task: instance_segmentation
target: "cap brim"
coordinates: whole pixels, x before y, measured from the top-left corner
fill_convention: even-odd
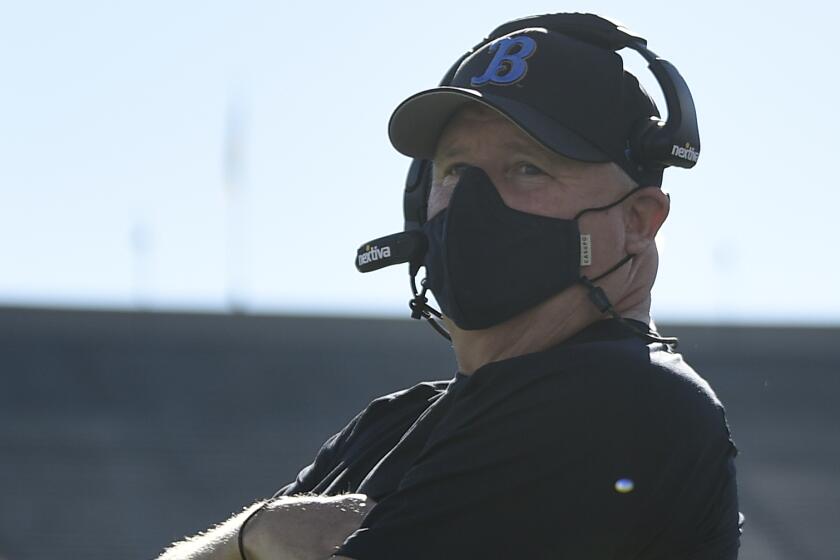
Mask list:
[[[439,138],[444,128],[458,109],[469,102],[477,102],[495,110],[510,120],[539,143],[557,153],[573,159],[588,162],[605,162],[611,160],[603,152],[571,130],[522,103],[509,99],[468,89],[444,86],[415,94],[399,105],[392,115],[389,124],[389,137],[394,147],[404,155],[422,159],[433,159]]]

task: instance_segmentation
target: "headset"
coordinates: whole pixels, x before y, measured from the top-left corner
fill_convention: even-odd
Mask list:
[[[471,55],[492,41],[514,32],[530,28],[541,28],[568,36],[604,49],[616,51],[629,48],[639,53],[646,61],[664,94],[668,114],[667,121],[651,115],[632,124],[626,156],[642,170],[662,170],[669,167],[693,168],[701,150],[694,102],[687,84],[674,66],[648,49],[646,40],[615,22],[593,14],[577,13],[556,13],[522,18],[503,24],[457,60],[442,79],[440,86],[449,85],[463,62]],[[416,276],[422,265],[428,242],[421,230],[427,219],[427,207],[432,181],[432,161],[413,158],[406,178],[403,201],[404,231],[370,241],[357,250],[356,267],[362,273],[397,264],[408,262],[413,299],[409,303],[414,319],[427,319],[431,326],[448,340],[450,336],[438,321],[443,315],[428,304],[425,279],[418,290]],[[602,313],[608,313],[647,340],[676,346],[676,340],[641,330],[618,316],[603,291],[590,281],[587,285],[590,299]]]
[[[629,158],[643,168],[662,169],[672,166],[690,168],[696,164],[701,149],[694,102],[687,84],[674,66],[648,49],[646,40],[616,22],[593,14],[579,13],[557,13],[522,18],[508,22],[498,27],[488,36],[457,60],[442,79],[440,86],[449,86],[456,72],[465,59],[489,43],[507,34],[529,28],[543,28],[613,51],[629,48],[639,53],[646,61],[664,94],[668,115],[666,122],[653,115],[634,124],[629,141]],[[427,219],[427,206],[432,176],[431,160],[413,159],[406,178],[403,202],[405,232],[420,229]]]

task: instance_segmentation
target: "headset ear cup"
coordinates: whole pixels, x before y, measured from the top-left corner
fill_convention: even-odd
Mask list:
[[[432,164],[431,160],[413,159],[407,175],[403,199],[404,219],[404,230],[408,231],[421,228],[426,220],[427,207],[432,177]]]
[[[634,126],[630,136],[630,158],[636,163],[642,166],[648,167],[654,165],[661,165],[661,162],[656,161],[655,150],[652,148],[656,145],[658,138],[658,132],[662,130],[665,122],[652,115],[649,119],[640,121]]]

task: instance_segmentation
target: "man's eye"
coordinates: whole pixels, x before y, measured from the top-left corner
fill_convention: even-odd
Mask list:
[[[457,163],[453,164],[446,168],[445,172],[445,176],[459,176],[462,171],[468,166],[463,163]]]
[[[521,162],[516,165],[514,169],[518,174],[534,176],[540,175],[544,174],[543,170],[536,166],[532,164],[525,162]]]

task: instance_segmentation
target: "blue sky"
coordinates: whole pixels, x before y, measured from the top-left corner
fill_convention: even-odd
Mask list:
[[[698,109],[703,155],[696,169],[666,171],[666,187],[672,197],[672,214],[662,233],[662,264],[653,300],[657,318],[683,321],[840,323],[836,158],[833,134],[839,125],[834,35],[839,8],[828,4],[621,2],[456,3],[432,0],[417,4],[389,2],[321,3],[262,2],[20,2],[6,6],[0,26],[0,261],[0,305],[223,310],[233,301],[250,312],[404,314],[408,294],[406,271],[401,268],[360,276],[351,263],[359,243],[401,229],[401,189],[408,160],[392,149],[385,134],[389,115],[402,98],[436,84],[451,62],[498,24],[515,17],[564,9],[597,12],[620,20],[647,38],[651,49],[675,64],[691,86]],[[230,189],[225,163],[229,138],[238,138],[236,188]],[[654,80],[632,53],[627,61],[654,95],[659,95]]]

